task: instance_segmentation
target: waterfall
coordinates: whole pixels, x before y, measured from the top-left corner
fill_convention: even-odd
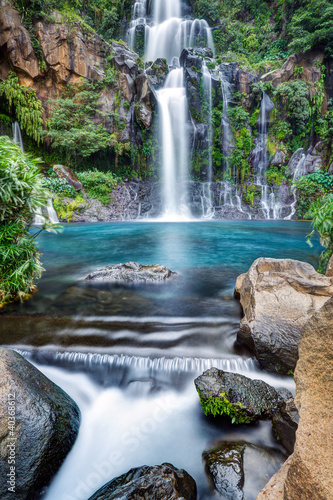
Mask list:
[[[24,147],[21,132],[19,124],[17,120],[12,124],[13,136],[13,141],[20,146],[21,149],[24,153]]]
[[[229,161],[228,159],[230,152],[232,133],[228,115],[228,107],[231,100],[231,85],[225,75],[222,69],[219,73],[219,77],[221,82],[221,86],[223,103],[223,109],[221,125],[222,133],[222,147],[224,159],[224,163],[223,168],[224,172],[229,174]],[[235,172],[233,172],[233,177],[235,177]]]
[[[294,156],[299,154],[302,153],[299,159],[295,169],[294,171],[292,184],[291,191],[293,198],[293,202],[290,206],[291,211],[289,215],[284,219],[286,220],[291,220],[294,215],[295,215],[296,211],[297,198],[296,197],[296,189],[295,184],[296,180],[297,180],[304,175],[305,175],[304,167],[306,156],[306,154],[304,153],[302,148],[299,148],[293,155],[289,163],[291,166]]]
[[[280,215],[280,207],[276,201],[273,189],[266,184],[265,175],[267,169],[269,165],[269,154],[267,148],[267,132],[270,114],[274,107],[273,103],[267,94],[263,92],[260,109],[259,118],[259,135],[256,149],[258,149],[258,153],[257,174],[256,183],[261,189],[261,208],[266,219],[278,219]]]
[[[36,225],[44,225],[45,221],[45,217],[42,214],[42,209],[41,207],[37,207],[35,212],[34,215],[33,224]]]
[[[187,185],[188,153],[188,143],[186,130],[187,108],[187,102],[182,68],[176,68],[169,73],[163,89],[161,89],[156,92],[159,110],[160,128],[160,140],[162,156],[163,185],[164,205],[164,216],[172,220],[181,217],[188,216],[187,203]]]
[[[178,220],[189,216],[188,201],[188,173],[189,169],[188,140],[188,128],[189,117],[183,71],[179,66],[179,58],[183,48],[200,46],[209,47],[214,51],[213,38],[207,22],[201,19],[194,20],[182,18],[182,0],[136,0],[133,8],[132,19],[128,33],[128,40],[132,49],[136,48],[139,29],[144,39],[144,61],[154,61],[159,58],[165,58],[171,67],[163,88],[156,91],[159,114],[159,127],[160,157],[163,179],[163,188],[164,218],[171,220]],[[209,108],[208,113],[208,142],[212,144],[211,99],[211,76],[205,63],[203,77]],[[212,155],[210,147],[209,149],[207,186],[204,197],[210,197],[207,206],[212,207],[210,184],[212,180]]]
[[[59,223],[59,220],[56,212],[53,206],[53,202],[51,198],[49,198],[47,202],[47,206],[46,207],[49,220],[52,224],[56,224]]]

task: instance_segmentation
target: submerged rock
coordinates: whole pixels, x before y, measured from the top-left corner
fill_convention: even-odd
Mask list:
[[[196,500],[197,496],[196,484],[194,480],[185,470],[175,468],[172,464],[164,463],[161,465],[151,466],[144,466],[132,469],[125,474],[114,479],[105,485],[94,494],[89,500],[140,500],[144,499],[165,500],[172,500],[176,499],[187,500]]]
[[[203,457],[205,464],[205,469],[213,484],[214,489],[221,494],[223,499],[234,500],[242,500],[251,498],[255,498],[255,496],[266,483],[271,476],[277,471],[284,461],[284,457],[279,451],[261,447],[245,442],[224,442],[216,449],[204,452]]]
[[[310,264],[290,259],[259,258],[252,265],[249,270],[237,284],[237,288],[244,316],[241,322],[237,338],[239,343],[249,348],[255,355],[262,367],[269,371],[285,373],[295,369],[298,356],[298,348],[302,328],[308,319],[325,304],[333,294],[333,279],[317,273]]]
[[[19,354],[9,349],[0,348],[0,369],[2,380],[0,388],[1,402],[0,438],[1,442],[0,463],[0,480],[3,487],[1,496],[1,500],[32,500],[39,497],[44,488],[50,481],[57,471],[73,445],[77,435],[80,417],[80,413],[76,404],[66,393],[47,378]],[[14,490],[7,490],[13,485],[6,482],[11,479],[15,486]]]
[[[283,400],[279,393],[272,387],[260,380],[253,380],[239,374],[225,372],[216,368],[211,368],[205,372],[195,380],[195,385],[199,395],[201,402],[206,414],[227,415],[233,420],[233,423],[249,423],[261,419],[266,419],[270,418],[274,409],[277,409]]]
[[[294,402],[294,398],[289,398],[284,400],[278,409],[274,411],[272,421],[272,423],[275,434],[289,454],[293,453],[296,436],[296,431],[298,426],[299,416],[297,409]]]
[[[173,274],[176,274],[165,267],[160,265],[142,265],[136,262],[128,262],[124,264],[118,264],[107,266],[106,267],[95,271],[89,274],[86,278],[87,280],[104,281],[118,281],[141,282],[156,282],[163,281],[168,278]]]

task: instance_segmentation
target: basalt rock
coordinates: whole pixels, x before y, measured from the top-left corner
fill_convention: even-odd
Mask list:
[[[269,371],[287,373],[295,368],[298,357],[298,347],[301,335],[301,330],[307,320],[325,304],[333,294],[333,279],[317,273],[311,265],[306,263],[289,259],[258,258],[252,265],[243,278],[241,286],[238,285],[240,300],[244,316],[241,322],[237,338],[239,343],[249,348],[255,355],[262,367]]]
[[[195,379],[195,385],[201,402],[204,406],[211,397],[218,402],[223,402],[225,399],[232,404],[235,411],[241,418],[245,417],[248,423],[256,420],[271,418],[273,410],[278,408],[283,399],[275,389],[264,382],[260,380],[253,380],[239,374],[225,372],[216,368],[211,368]]]
[[[33,500],[39,498],[43,489],[50,481],[57,471],[73,445],[77,435],[80,417],[79,409],[73,400],[20,355],[10,349],[0,348],[0,368],[2,381],[0,386],[1,400],[0,438],[1,442],[0,461],[0,478],[2,487],[1,500]],[[14,492],[9,490],[8,476],[12,471],[9,461],[14,459],[15,485]]]
[[[282,402],[278,409],[273,412],[272,425],[276,436],[289,454],[293,453],[296,437],[296,433],[298,425],[299,419],[299,415],[297,409],[295,405],[294,398],[288,398]]]
[[[144,499],[165,500],[196,500],[197,496],[196,484],[193,478],[184,470],[175,468],[172,464],[164,463],[162,465],[150,466],[144,466],[132,469],[127,473],[112,480],[96,492],[89,500],[140,500]]]
[[[86,278],[87,280],[102,281],[108,281],[112,282],[115,281],[138,282],[160,282],[165,280],[175,273],[163,266],[159,265],[144,265],[134,262],[128,262],[124,264],[115,264],[95,271],[89,274]]]
[[[205,469],[207,474],[210,478],[214,488],[225,500],[245,500],[249,498],[253,498],[267,482],[268,480],[281,466],[284,460],[283,454],[277,450],[264,448],[245,442],[224,442],[217,448],[204,453],[203,457],[205,464]]]

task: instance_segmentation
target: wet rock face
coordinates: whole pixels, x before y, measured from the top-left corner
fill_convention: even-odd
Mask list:
[[[243,500],[244,498],[243,490],[244,482],[243,457],[245,448],[245,444],[241,443],[224,443],[220,449],[204,453],[203,457],[205,464],[205,468],[207,475],[211,478],[215,490],[227,499],[234,500]]]
[[[144,265],[134,262],[128,262],[124,264],[118,264],[106,267],[95,271],[89,274],[86,278],[87,280],[102,281],[107,281],[111,282],[116,281],[139,282],[158,282],[163,281],[175,273],[163,266],[159,265]]]
[[[289,259],[281,259],[259,258],[252,265],[244,277],[239,291],[241,304],[244,314],[237,337],[239,343],[249,348],[255,355],[262,367],[269,371],[287,373],[295,368],[298,357],[298,347],[301,335],[301,329],[309,318],[325,304],[333,294],[333,279],[318,274],[310,264]]]
[[[74,401],[62,390],[48,379],[20,355],[10,349],[0,348],[0,368],[2,382],[0,386],[1,402],[1,413],[5,418],[0,418],[0,438],[1,442],[0,461],[0,478],[2,487],[1,500],[23,500],[39,498],[39,495],[55,474],[73,445],[77,435],[80,418],[80,412]],[[5,488],[10,470],[9,457],[15,457],[15,494]],[[7,419],[10,415],[14,415],[13,426],[10,427]]]
[[[280,441],[289,454],[293,453],[296,437],[296,433],[298,425],[299,419],[299,415],[297,409],[295,405],[294,398],[288,398],[282,402],[278,409],[273,412],[272,425],[276,436]]]
[[[210,478],[214,488],[225,500],[245,500],[249,498],[255,498],[260,489],[265,485],[268,480],[279,468],[282,464],[284,460],[283,454],[276,450],[268,449],[244,442],[225,442],[215,449],[204,453],[203,457],[205,464],[205,469],[207,474]]]
[[[95,493],[89,500],[140,500],[144,499],[165,500],[174,500],[178,499],[185,500],[196,500],[197,496],[196,485],[192,477],[184,470],[175,468],[172,464],[164,463],[165,464],[150,467],[144,466],[132,469],[125,474],[112,480]]]
[[[276,390],[261,380],[253,380],[239,374],[225,372],[216,368],[211,368],[205,372],[195,380],[195,385],[203,407],[209,400],[209,398],[216,398],[218,404],[219,401],[223,402],[225,397],[232,404],[235,410],[240,416],[241,422],[245,416],[245,423],[247,423],[261,419],[266,419],[271,417],[273,410],[278,408],[282,401],[282,398]]]

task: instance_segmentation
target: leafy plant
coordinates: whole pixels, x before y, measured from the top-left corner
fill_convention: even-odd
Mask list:
[[[95,169],[96,170],[92,170],[83,172],[78,172],[77,175],[83,186],[88,192],[90,196],[98,200],[105,205],[109,204],[111,200],[111,191],[115,188],[117,184],[117,180],[111,172],[101,172]]]
[[[321,244],[326,248],[321,255],[318,271],[324,274],[329,260],[333,253],[333,194],[329,194],[324,197],[315,201],[310,207],[310,211],[312,218],[312,224],[313,230],[309,236],[308,241],[311,242],[311,239],[316,232],[319,234]]]
[[[77,195],[77,192],[74,199],[70,201],[64,200],[64,197],[60,195],[57,195],[53,203],[59,217],[61,221],[74,222],[75,218],[74,211],[81,211],[80,205],[84,203],[84,200],[81,195]]]
[[[23,153],[19,146],[15,144],[6,136],[0,136],[0,143],[0,308],[4,303],[25,298],[34,290],[36,279],[41,276],[42,268],[39,260],[40,254],[35,243],[35,235],[29,234],[28,228],[38,207],[45,205],[49,194],[45,186],[44,178],[39,172],[39,161]]]
[[[45,183],[48,189],[54,194],[56,194],[72,198],[74,198],[78,195],[74,187],[68,184],[66,180],[58,178],[59,177],[50,177],[45,180]]]
[[[244,410],[245,407],[239,402],[237,403],[233,403],[228,400],[226,396],[227,394],[226,392],[222,392],[218,397],[213,397],[211,396],[206,399],[205,400],[201,399],[201,408],[204,412],[206,416],[210,415],[217,416],[226,416],[231,419],[231,423],[236,424],[243,424],[250,423],[251,419]]]
[[[36,93],[33,89],[27,88],[19,84],[18,78],[15,72],[10,72],[8,78],[0,82],[0,95],[6,99],[5,104],[8,111],[15,114],[22,130],[24,130],[26,134],[34,139],[38,144],[40,141],[43,122],[42,117],[42,106],[40,100],[37,98]]]

